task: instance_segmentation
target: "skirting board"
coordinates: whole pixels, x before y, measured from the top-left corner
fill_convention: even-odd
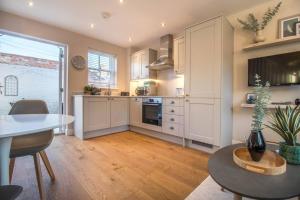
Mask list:
[[[114,133],[120,132],[127,131],[129,130],[129,126],[125,125],[126,126],[122,126],[111,128],[95,131],[88,132],[84,133],[84,137],[81,139],[86,139],[102,136]]]
[[[129,129],[131,131],[138,133],[144,134],[150,136],[167,141],[181,145],[185,146],[184,145],[183,140],[182,138],[171,135],[166,134],[164,133],[158,132],[151,130],[140,128],[141,127],[130,126]]]

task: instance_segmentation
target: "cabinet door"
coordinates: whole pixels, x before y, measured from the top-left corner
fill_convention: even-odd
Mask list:
[[[185,43],[184,36],[177,38],[174,41],[174,70],[177,74],[181,74],[184,73],[185,63]]]
[[[139,54],[140,55],[140,59],[141,65],[140,63],[141,69],[141,73],[140,78],[143,79],[149,78],[149,69],[146,67],[149,65],[149,61],[148,57],[149,58],[148,54],[144,51]]]
[[[134,54],[131,59],[131,80],[135,80],[140,79],[141,69],[141,59],[140,54]]]
[[[186,99],[185,108],[185,134],[188,139],[194,140],[209,144],[219,145],[220,129],[219,131],[220,123],[220,100],[213,99],[195,98]]]
[[[85,132],[98,130],[103,129],[110,128],[110,108],[108,98],[89,97],[85,97],[87,98],[84,98],[84,130]]]
[[[142,98],[131,98],[130,101],[130,125],[135,126],[141,126],[142,120]]]
[[[110,106],[111,110],[111,127],[116,127],[126,125],[130,124],[129,123],[129,105],[128,98],[111,98],[111,102]]]
[[[216,98],[220,97],[221,69],[221,55],[222,51],[221,38],[222,35],[221,30],[221,19],[216,19],[197,25],[186,30],[186,57],[185,83],[186,94],[192,97]]]

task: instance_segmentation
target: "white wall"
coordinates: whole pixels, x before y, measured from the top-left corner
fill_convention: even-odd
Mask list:
[[[268,7],[273,7],[280,1],[274,0],[229,16],[228,17],[229,20],[235,28],[234,37],[234,98],[233,103],[234,109],[233,136],[235,140],[244,140],[249,134],[251,121],[252,109],[240,108],[241,103],[245,102],[245,97],[246,93],[252,91],[247,85],[247,62],[249,58],[258,57],[289,52],[300,50],[300,42],[294,44],[265,48],[259,50],[255,50],[247,52],[243,51],[242,48],[252,43],[253,34],[242,30],[237,22],[237,18],[245,19],[250,12],[261,17]],[[271,41],[277,38],[278,28],[278,19],[297,14],[300,14],[300,0],[283,0],[283,4],[278,14],[266,28],[264,31],[266,38]],[[293,101],[297,98],[300,98],[300,86],[288,86],[286,87],[275,87],[271,89],[272,95],[272,101]],[[279,138],[268,130],[264,130],[266,140],[277,141]]]
[[[0,115],[8,114],[9,110],[11,109],[10,102],[14,102],[23,99],[41,99],[46,101],[48,108],[50,113],[58,113],[59,103],[59,75],[58,70],[54,69],[40,68],[36,67],[32,67],[17,65],[11,65],[0,63],[0,85],[4,85],[4,78],[8,75],[15,75],[18,79],[18,96],[4,96],[4,89],[2,89],[3,93],[0,96]]]

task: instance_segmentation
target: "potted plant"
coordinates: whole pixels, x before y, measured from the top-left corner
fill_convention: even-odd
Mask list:
[[[253,115],[252,116],[252,128],[251,133],[247,141],[247,144],[248,150],[251,156],[252,160],[257,162],[260,161],[265,151],[266,147],[265,141],[262,132],[263,119],[264,119],[267,106],[270,100],[270,94],[269,90],[270,84],[267,82],[265,86],[261,83],[260,76],[256,74],[255,77],[255,85],[253,93],[257,96],[256,97],[254,111]]]
[[[279,2],[273,9],[270,8],[264,13],[263,18],[261,24],[258,20],[254,15],[255,14],[250,13],[248,16],[247,21],[241,20],[242,19],[237,19],[239,23],[241,23],[243,27],[243,29],[251,31],[255,33],[255,37],[254,40],[256,43],[265,41],[265,37],[264,37],[262,32],[275,15],[277,14],[282,3],[283,2]]]
[[[98,94],[100,91],[100,90],[92,85],[88,85],[84,87],[84,92],[85,94],[94,95]]]
[[[297,141],[297,135],[299,134],[300,130],[300,110],[298,106],[297,106],[293,108],[290,106],[288,106],[284,109],[280,109],[282,108],[278,107],[272,112],[270,116],[271,120],[266,126],[272,130],[280,136],[284,141],[279,144],[279,154],[284,157],[287,161],[288,163],[295,164],[300,164],[300,145]]]

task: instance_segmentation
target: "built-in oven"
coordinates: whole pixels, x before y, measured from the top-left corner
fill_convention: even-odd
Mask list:
[[[149,124],[157,126],[162,126],[162,98],[154,97],[156,98],[143,98],[142,111],[142,122],[146,124]]]

